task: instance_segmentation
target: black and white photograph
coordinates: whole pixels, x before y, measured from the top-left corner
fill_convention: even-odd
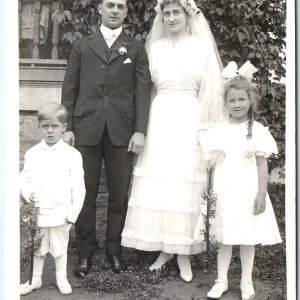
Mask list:
[[[4,47],[4,178],[3,299],[46,300],[74,299],[139,300],[157,299],[192,300],[216,299],[229,300],[296,300],[296,167],[295,2],[289,0],[19,0],[6,5]]]

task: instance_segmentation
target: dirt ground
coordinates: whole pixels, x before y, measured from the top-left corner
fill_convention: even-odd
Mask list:
[[[30,295],[20,297],[20,299],[29,300],[83,300],[103,299],[104,300],[121,300],[128,299],[121,294],[110,294],[102,293],[98,294],[90,292],[88,293],[81,289],[81,280],[76,278],[73,274],[73,269],[77,260],[76,254],[72,253],[68,255],[68,278],[74,292],[70,295],[66,296],[60,294],[55,282],[55,269],[54,260],[51,256],[47,257],[45,264],[43,278],[43,285],[41,289],[33,291]],[[159,298],[151,298],[151,300],[155,300],[159,299],[164,300],[202,300],[207,299],[206,295],[216,278],[216,274],[212,273],[205,274],[198,270],[194,270],[194,277],[191,283],[187,283],[180,279],[178,272],[172,279],[164,279],[161,286],[162,291]],[[241,297],[238,278],[229,278],[229,291],[222,296],[222,300],[239,300]],[[256,292],[256,300],[262,300],[267,299],[262,295],[265,295],[264,291],[270,288],[265,284],[254,280],[254,284]],[[98,262],[100,257],[104,257],[104,254],[97,254],[97,260]],[[278,297],[271,300],[280,300]],[[130,300],[139,300],[137,299],[127,298]],[[23,282],[25,281],[25,277],[23,275]]]
[[[68,259],[68,278],[73,290],[73,294],[66,296],[61,295],[59,292],[55,282],[55,271],[54,260],[51,256],[47,257],[45,264],[43,278],[43,285],[41,289],[37,290],[26,296],[22,296],[21,299],[27,300],[58,300],[62,299],[87,300],[98,299],[117,300],[122,298],[124,300],[124,295],[118,294],[110,294],[100,293],[102,294],[87,293],[80,288],[81,280],[76,278],[73,274],[73,268],[76,264],[77,258],[76,254],[69,254]],[[216,274],[204,274],[199,271],[194,272],[194,277],[191,283],[186,283],[178,277],[164,280],[162,286],[162,292],[159,298],[151,298],[154,299],[161,299],[165,300],[169,299],[176,300],[201,300],[206,299],[206,294],[213,283],[216,276]],[[230,286],[228,292],[221,298],[225,300],[235,300],[240,299],[239,282],[233,278],[230,282]]]

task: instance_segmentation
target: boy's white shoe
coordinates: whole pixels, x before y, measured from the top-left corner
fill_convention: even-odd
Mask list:
[[[57,286],[61,294],[66,295],[72,294],[72,289],[67,279],[67,253],[65,253],[60,256],[56,257],[55,256],[56,274],[56,280]]]
[[[57,282],[57,286],[59,290],[62,295],[67,295],[72,294],[72,288],[67,279],[67,278],[63,279],[58,279]]]
[[[33,290],[40,289],[42,285],[42,279],[40,278],[35,278],[35,276],[32,280],[32,282],[30,286],[28,280],[25,284],[21,284],[20,287],[20,294],[21,296],[26,295],[32,292]]]

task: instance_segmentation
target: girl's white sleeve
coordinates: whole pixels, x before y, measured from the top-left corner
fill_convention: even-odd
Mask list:
[[[259,126],[257,126],[257,137],[255,143],[255,155],[258,156],[262,156],[266,158],[273,154],[277,154],[278,150],[276,142],[271,134],[268,129],[268,128],[263,126],[259,124]]]

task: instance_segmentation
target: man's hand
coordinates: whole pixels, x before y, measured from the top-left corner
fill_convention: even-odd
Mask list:
[[[62,137],[64,141],[65,142],[69,144],[69,145],[74,147],[75,145],[75,136],[73,132],[71,131],[67,131],[63,133]]]
[[[143,133],[139,132],[135,132],[131,138],[129,142],[128,148],[127,151],[130,152],[130,151],[134,153],[138,153],[142,151],[145,144],[145,136]]]

